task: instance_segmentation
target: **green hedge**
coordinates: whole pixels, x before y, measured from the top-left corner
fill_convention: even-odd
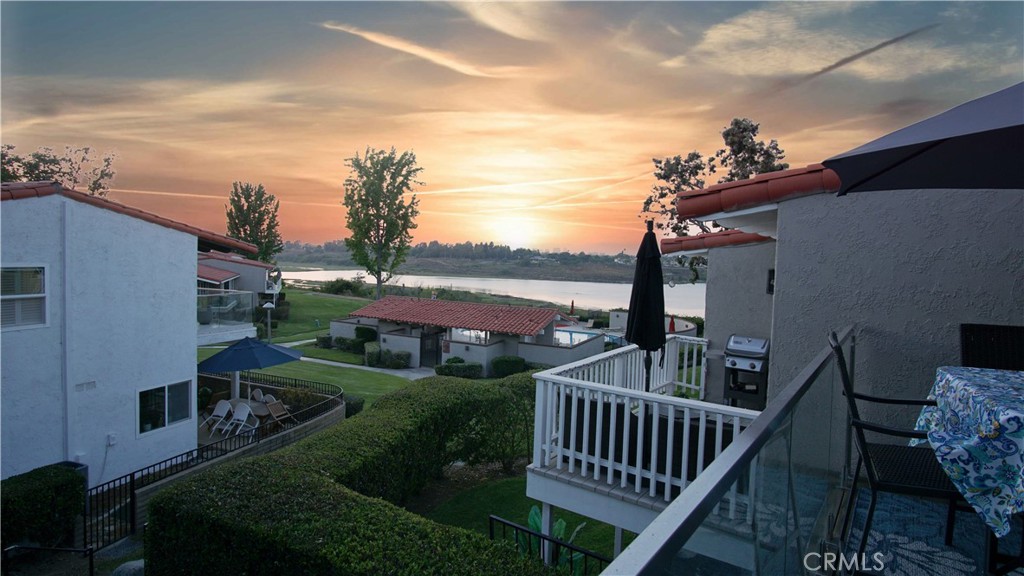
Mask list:
[[[365,365],[371,367],[377,367],[379,364],[381,349],[379,344],[375,342],[367,342],[364,349],[365,359]]]
[[[522,575],[547,574],[545,567],[521,557],[511,544],[493,543],[471,531],[435,523],[383,501],[363,496],[311,470],[293,468],[288,462],[272,458],[242,460],[220,466],[163,490],[150,501],[145,551],[146,572],[150,576],[205,574],[230,574],[302,576],[309,574],[354,575]]]
[[[348,418],[360,413],[363,409],[365,404],[365,400],[363,397],[347,393],[344,396],[346,404],[345,416]]]
[[[491,362],[491,377],[496,378],[501,378],[525,371],[527,367],[525,359],[518,356],[506,355],[495,357]]]
[[[367,340],[356,338],[335,337],[334,344],[336,348],[356,354],[363,355],[365,352],[365,347]]]
[[[266,456],[221,465],[161,491],[150,503],[146,543],[147,574],[157,576],[192,573],[303,574],[511,574],[545,574],[545,568],[521,557],[513,546],[491,542],[471,532],[436,524],[391,505],[403,503],[456,460],[478,462],[528,452],[529,445],[500,433],[507,428],[520,429],[528,414],[522,410],[526,398],[533,399],[533,380],[525,373],[494,383],[480,383],[454,378],[430,377],[383,397],[359,416]],[[494,445],[508,441],[508,451]],[[532,405],[530,401],[529,424],[532,428]]]
[[[483,375],[483,365],[477,362],[466,362],[464,363],[448,363],[435,366],[435,373],[439,376],[450,376],[467,379],[480,379]]]
[[[76,517],[84,510],[86,481],[71,465],[58,463],[35,469],[26,473],[10,477],[0,482],[0,506],[3,510],[0,548],[27,541],[46,546],[69,545],[73,543]]]

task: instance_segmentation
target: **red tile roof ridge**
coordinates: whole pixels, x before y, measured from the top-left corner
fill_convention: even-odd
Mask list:
[[[716,232],[700,234],[695,236],[688,236],[673,238],[665,238],[661,240],[661,252],[665,254],[682,251],[700,251],[718,247],[743,245],[769,241],[774,239],[759,234],[746,232],[739,230],[725,230]]]
[[[371,318],[399,323],[479,330],[518,335],[536,335],[558,316],[558,310],[551,308],[476,303],[446,300],[439,300],[402,296],[387,296],[351,313],[351,316]]]
[[[43,182],[5,182],[0,185],[0,201],[16,200],[33,197],[42,197],[58,194],[73,200],[108,210],[192,235],[216,244],[250,253],[256,253],[259,249],[251,244],[190,225],[176,221],[104,198],[65,188],[55,181]]]
[[[703,189],[683,191],[678,194],[676,205],[679,220],[698,218],[721,212],[727,212],[769,204],[798,196],[838,191],[840,184],[838,174],[818,163],[801,168],[759,174],[750,179],[716,184]]]

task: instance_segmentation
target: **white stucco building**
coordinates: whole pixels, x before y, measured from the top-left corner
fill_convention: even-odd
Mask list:
[[[0,238],[2,269],[2,416],[2,478],[62,460],[88,464],[90,487],[196,447],[196,249],[256,251],[252,245],[96,197],[65,189],[53,182],[35,183],[3,183]]]

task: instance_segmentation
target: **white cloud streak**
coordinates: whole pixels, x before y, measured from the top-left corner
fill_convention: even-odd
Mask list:
[[[347,33],[361,38],[372,43],[413,56],[467,76],[489,78],[503,78],[521,75],[524,71],[522,67],[496,67],[482,66],[467,62],[456,55],[440,50],[419,45],[402,38],[378,32],[364,30],[354,26],[342,23],[328,21],[320,24],[323,28]]]

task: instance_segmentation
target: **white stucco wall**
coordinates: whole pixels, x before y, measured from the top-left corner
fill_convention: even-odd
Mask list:
[[[364,326],[377,329],[378,322],[376,319],[360,318],[345,318],[343,319],[335,319],[330,321],[329,334],[332,338],[342,337],[349,338],[356,338],[355,331],[357,326]]]
[[[826,332],[853,323],[857,324],[856,383],[859,390],[883,396],[925,397],[934,381],[936,366],[959,364],[959,324],[964,323],[1024,324],[1024,194],[1020,191],[950,191],[928,190],[857,193],[842,197],[819,195],[780,202],[769,397],[774,396],[826,343]],[[914,414],[878,414],[887,421],[912,425]]]
[[[767,293],[767,271],[775,267],[776,242],[765,242],[751,245],[716,248],[709,250],[706,298],[705,338],[709,340],[707,352],[706,398],[713,402],[723,402],[725,373],[723,352],[729,337],[733,334],[770,339],[772,328],[773,297]]]
[[[604,335],[598,335],[576,345],[572,347],[519,343],[518,348],[518,355],[522,357],[527,361],[533,363],[552,366],[559,366],[587,358],[604,352]]]
[[[408,352],[411,354],[410,363],[410,367],[420,367],[420,352],[421,344],[419,335],[401,334],[392,332],[379,334],[379,339],[382,350],[390,350],[393,352]]]
[[[195,310],[196,238],[190,235],[55,195],[3,203],[3,265],[35,258],[46,260],[51,288],[47,304],[51,320],[48,328],[3,332],[3,477],[19,473],[58,460],[75,460],[89,465],[91,486],[196,447],[195,406],[190,419],[142,435],[138,431],[138,392],[184,381],[189,382],[191,402],[195,399],[196,333]],[[40,420],[49,430],[39,434]]]

